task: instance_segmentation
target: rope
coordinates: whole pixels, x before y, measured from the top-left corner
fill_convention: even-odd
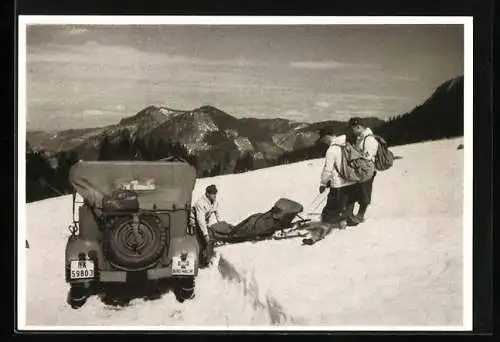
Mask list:
[[[318,205],[318,206],[315,207],[315,209],[317,209],[324,204],[325,204],[326,200],[327,200],[327,196],[324,196],[321,201]]]
[[[324,195],[320,193],[314,198],[310,205],[310,210],[307,212],[309,213],[312,211],[314,211],[320,207],[325,201],[327,197],[328,196],[323,196]],[[321,201],[319,201],[318,203],[315,202],[319,199],[317,198],[321,198],[322,197]],[[315,205],[314,205],[315,203],[317,204]],[[313,208],[313,204],[314,206]]]
[[[314,211],[324,203],[327,197],[320,193],[314,198],[309,206],[310,207],[314,206],[314,207],[307,211],[306,214],[311,214],[310,210]],[[289,238],[286,236],[292,232],[290,231],[286,232],[285,234],[284,227],[282,227],[281,230],[281,238],[279,239]],[[297,214],[296,216],[303,222],[307,221],[301,215]],[[292,226],[292,230],[297,231],[295,230],[301,229],[300,223],[299,225],[294,228]],[[317,203],[316,202],[321,198],[321,199],[322,200]]]

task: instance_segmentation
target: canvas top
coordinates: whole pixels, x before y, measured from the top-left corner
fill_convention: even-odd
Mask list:
[[[101,209],[103,197],[119,189],[126,189],[135,191],[138,195],[140,209],[144,210],[182,208],[187,204],[191,203],[192,192],[196,181],[196,169],[187,163],[171,161],[79,161],[70,168],[69,179],[76,192],[80,194],[88,204]]]

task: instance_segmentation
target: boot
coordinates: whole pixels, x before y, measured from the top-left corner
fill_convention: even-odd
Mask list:
[[[359,211],[358,212],[356,216],[355,215],[355,220],[359,222],[357,223],[361,223],[365,221],[364,217],[368,206],[366,205],[360,205]]]
[[[345,224],[348,226],[355,226],[360,223],[359,222],[356,218],[353,212],[355,203],[351,203],[353,204],[348,205],[345,210],[345,214],[342,216],[346,218],[345,220]]]
[[[347,217],[346,218],[354,216],[353,212],[354,210],[355,203],[350,203],[352,204],[347,205],[344,210],[344,214],[343,217]]]
[[[343,230],[344,229],[347,227],[347,220],[341,220],[339,223],[339,229]]]

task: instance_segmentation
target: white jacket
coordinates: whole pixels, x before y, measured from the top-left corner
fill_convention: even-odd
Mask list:
[[[321,173],[320,184],[327,187],[328,181],[330,181],[330,186],[334,188],[338,188],[343,187],[354,184],[356,182],[348,181],[341,177],[337,170],[341,168],[342,156],[341,148],[335,145],[346,145],[346,136],[344,135],[333,138],[329,148],[328,149],[325,156],[325,161],[323,169]]]
[[[373,132],[370,128],[366,128],[357,138],[356,143],[356,148],[364,154],[366,159],[370,159],[373,163],[375,160],[375,156],[378,150],[379,144],[375,137],[373,137]]]
[[[190,226],[194,228],[195,227],[199,227],[204,235],[208,235],[208,229],[207,227],[210,221],[211,216],[214,214],[218,222],[221,222],[218,211],[219,204],[217,200],[213,203],[208,199],[206,195],[203,195],[194,205],[191,210],[190,217]]]

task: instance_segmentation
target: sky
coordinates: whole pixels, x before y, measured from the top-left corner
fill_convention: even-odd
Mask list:
[[[189,110],[205,105],[212,105],[236,117],[274,118],[279,117],[300,121],[346,120],[352,116],[376,116],[383,119],[409,111],[424,101],[444,81],[463,74],[464,54],[463,25],[236,25],[232,26],[188,25],[145,25],[141,26],[93,25],[27,25],[26,37],[27,41],[26,89],[27,93],[27,130],[56,130],[102,126],[117,123],[121,118],[133,115],[149,105],[163,105],[175,109]]]

